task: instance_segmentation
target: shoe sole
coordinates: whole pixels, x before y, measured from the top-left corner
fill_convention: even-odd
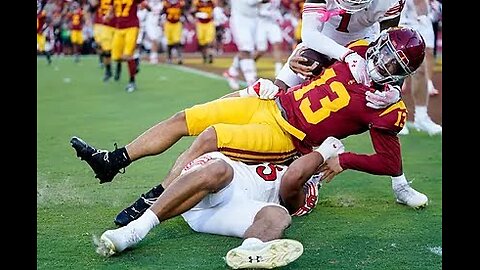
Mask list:
[[[421,204],[417,205],[409,205],[397,199],[396,201],[397,203],[411,207],[415,209],[422,209],[426,207],[427,205],[428,207],[428,200],[425,202]]]
[[[109,257],[115,254],[116,254],[116,250],[115,246],[111,240],[106,237],[107,236],[102,235],[100,238],[100,240],[95,240],[94,238],[94,243],[97,245],[96,250],[96,252],[102,256],[107,257]]]
[[[270,243],[260,250],[251,250],[243,249],[240,247],[230,250],[227,254],[225,259],[228,266],[234,269],[253,268],[260,268],[269,269],[284,266],[294,261],[303,254],[303,245],[298,241],[287,239],[271,240]]]

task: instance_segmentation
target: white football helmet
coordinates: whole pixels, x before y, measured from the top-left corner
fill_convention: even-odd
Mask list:
[[[359,11],[367,7],[373,0],[335,0],[336,4],[342,9],[349,13],[354,13]]]

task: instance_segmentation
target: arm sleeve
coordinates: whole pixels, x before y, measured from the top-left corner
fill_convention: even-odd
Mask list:
[[[350,152],[346,152],[339,155],[340,166],[345,170],[347,169],[351,169],[377,175],[381,175],[398,176],[402,174],[402,163],[400,142],[398,137],[394,134],[375,128],[370,128],[370,134],[375,153],[370,155],[362,154],[358,154]]]
[[[302,15],[302,26],[301,35],[302,41],[306,46],[324,54],[328,55],[329,57],[341,60],[344,55],[351,50],[337,43],[333,40],[325,35],[321,33],[324,23],[319,20],[324,15],[320,12],[326,9],[325,4],[311,3],[306,3],[303,10]]]

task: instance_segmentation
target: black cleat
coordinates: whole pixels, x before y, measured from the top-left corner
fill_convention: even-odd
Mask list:
[[[76,151],[77,155],[81,160],[85,160],[95,173],[95,178],[98,178],[100,180],[100,184],[107,182],[111,182],[118,172],[122,169],[110,162],[109,157],[110,152],[103,150],[99,150],[89,145],[84,141],[77,137],[73,137],[70,141],[71,145]]]
[[[119,226],[124,226],[137,219],[152,205],[156,202],[157,198],[162,194],[164,190],[163,186],[159,185],[154,187],[144,194],[141,195],[133,204],[128,207],[124,209],[118,214],[114,220],[114,223]]]
[[[104,82],[110,81],[109,80],[112,76],[112,74],[107,72],[107,74],[106,72],[103,79],[103,83]]]
[[[120,73],[115,73],[114,78],[115,81],[119,81],[120,77]]]
[[[114,220],[114,223],[119,226],[125,226],[134,220],[138,219],[157,199],[158,197],[151,198],[147,198],[143,193],[142,196],[138,199],[131,205],[128,207],[124,209],[118,214]]]

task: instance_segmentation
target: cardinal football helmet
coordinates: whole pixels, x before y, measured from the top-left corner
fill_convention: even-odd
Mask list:
[[[422,36],[415,29],[403,26],[401,27],[392,27],[381,32],[378,38],[370,44],[366,52],[367,71],[374,82],[381,84],[396,82],[414,73],[423,62],[425,55],[425,42]]]
[[[342,9],[349,13],[354,13],[359,11],[367,7],[373,0],[335,0],[336,4]]]

